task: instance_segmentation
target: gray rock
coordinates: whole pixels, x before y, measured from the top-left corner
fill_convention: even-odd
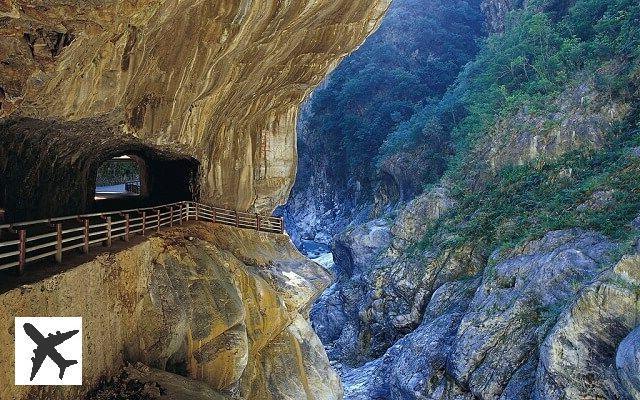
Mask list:
[[[332,342],[337,340],[341,335],[348,318],[344,311],[343,304],[344,299],[338,289],[336,283],[324,292],[314,305],[311,311],[311,318],[313,327],[317,334],[326,342]]]
[[[346,368],[341,371],[343,387],[345,387],[344,400],[362,400],[383,399],[380,396],[385,393],[376,393],[376,389],[372,387],[371,383],[373,375],[383,367],[383,358],[380,358],[367,363],[360,367],[354,369]]]
[[[640,398],[640,326],[629,334],[621,343],[618,348],[616,356],[616,366],[618,371],[618,375],[623,385],[627,392],[631,397],[636,399]]]
[[[452,342],[452,338],[456,333],[462,314],[447,314],[419,327],[413,332],[397,342],[387,354],[395,356],[386,376],[378,377],[388,382],[390,398],[397,399],[413,399],[426,398],[434,393],[444,378],[447,358]]]
[[[450,358],[450,372],[457,382],[470,389],[474,395],[484,398],[496,398],[502,394],[514,374],[536,354],[538,343],[545,336],[549,326],[554,323],[558,314],[570,301],[575,294],[604,268],[608,260],[607,254],[616,247],[601,235],[577,230],[550,232],[540,240],[532,242],[511,253],[509,258],[485,269],[483,280],[461,323]]]
[[[595,393],[603,399],[635,399],[637,365],[628,344],[618,346],[640,318],[633,293],[640,293],[640,262],[626,258],[613,267],[618,245],[602,235],[578,229],[549,232],[543,237],[507,251],[495,251],[487,262],[482,250],[469,245],[454,249],[427,248],[419,251],[412,247],[411,238],[420,236],[440,211],[427,207],[430,202],[415,201],[391,225],[383,218],[350,229],[337,237],[333,247],[336,263],[337,283],[317,302],[312,311],[312,319],[331,359],[338,363],[342,372],[346,399],[360,400],[385,399],[487,399],[510,400],[541,399],[585,399]],[[616,351],[622,355],[617,370],[615,364]],[[432,200],[446,198],[432,193]],[[578,306],[584,301],[589,307]]]
[[[455,202],[450,196],[449,190],[444,187],[436,187],[431,190],[416,198],[410,202],[403,208],[394,222],[392,229],[394,239],[393,243],[395,249],[403,249],[421,238],[429,227],[446,212],[455,206]]]
[[[634,381],[629,381],[625,374],[628,369],[624,367],[622,375],[616,367],[618,359],[616,351],[620,351],[620,363],[624,364],[630,361],[625,355],[629,344],[619,345],[636,326],[640,316],[637,300],[640,287],[616,271],[622,271],[634,264],[636,272],[640,263],[640,257],[624,259],[614,268],[601,275],[597,280],[580,293],[579,297],[573,303],[570,309],[566,310],[540,348],[540,362],[538,366],[535,399],[576,399],[593,398],[616,399],[632,399],[637,398],[633,392],[629,392],[627,388]]]
[[[354,268],[361,270],[371,265],[379,257],[380,253],[388,248],[391,239],[390,228],[388,221],[380,219],[371,221],[363,225],[352,228],[341,234],[335,238],[332,244],[332,252],[334,256],[335,266],[339,280],[350,277],[353,272]]]
[[[344,384],[347,389],[344,397],[351,400],[370,399],[415,399],[438,398],[445,393],[450,398],[454,398],[458,395],[470,396],[445,377],[445,369],[448,355],[461,318],[464,305],[468,304],[480,282],[479,279],[447,283],[435,292],[427,308],[424,320],[417,329],[397,341],[381,358],[349,371],[344,376]],[[455,392],[456,396],[451,396]]]
[[[536,368],[539,360],[535,357],[531,357],[528,361],[515,372],[512,376],[500,397],[499,400],[527,400],[531,399],[535,385]]]

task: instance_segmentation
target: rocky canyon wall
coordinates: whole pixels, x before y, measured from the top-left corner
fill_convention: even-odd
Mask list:
[[[0,399],[25,399],[38,398],[59,399],[81,398],[105,379],[117,376],[126,362],[143,364],[146,371],[154,371],[156,383],[181,399],[203,398],[282,399],[339,399],[342,392],[339,380],[329,365],[325,351],[305,318],[311,303],[332,280],[326,271],[298,253],[287,237],[206,224],[197,224],[166,231],[131,248],[114,254],[104,254],[91,261],[47,279],[0,294],[0,342],[4,349],[12,349],[15,332],[14,316],[83,316],[83,386],[14,386],[13,350],[0,353]]]
[[[639,365],[637,343],[640,288],[638,278],[639,264],[637,232],[633,250],[623,250],[627,244],[613,241],[600,233],[579,229],[554,231],[509,250],[496,250],[487,258],[475,243],[466,243],[455,249],[419,248],[413,239],[432,227],[435,221],[455,205],[444,188],[437,188],[413,200],[395,221],[378,219],[345,231],[334,239],[333,249],[337,282],[321,297],[312,310],[312,321],[334,365],[340,370],[346,399],[359,400],[384,399],[637,399],[640,387],[636,378]]]
[[[364,222],[356,221],[331,239],[337,281],[317,302],[312,311],[312,322],[342,378],[346,399],[639,399],[636,375],[640,365],[636,341],[638,337],[638,263],[640,251],[640,201],[626,193],[637,192],[638,159],[638,60],[629,61],[625,56],[613,60],[605,59],[597,70],[580,67],[546,100],[547,109],[524,105],[502,113],[491,107],[497,118],[483,130],[469,131],[468,144],[445,177],[409,202]],[[544,10],[545,26],[555,22],[575,1],[515,1],[487,0],[482,3],[494,42],[513,40],[509,20],[520,15],[513,9],[524,3],[533,16]],[[576,4],[589,10],[590,3]],[[548,184],[548,191],[536,191]]]
[[[110,129],[148,145],[177,152],[200,161],[200,194],[203,199],[220,206],[263,212],[270,211],[285,200],[295,175],[296,155],[295,123],[300,102],[340,60],[357,46],[375,29],[388,5],[389,0],[309,1],[284,2],[227,0],[218,2],[154,0],[132,1],[61,1],[5,0],[0,3],[0,118],[13,120],[27,118],[59,123],[78,122],[86,127],[83,133],[89,141],[97,130]],[[82,147],[73,149],[79,159],[108,151],[99,147],[87,155]],[[11,173],[13,165],[5,165],[2,174]],[[4,137],[5,141],[14,142],[19,139]]]

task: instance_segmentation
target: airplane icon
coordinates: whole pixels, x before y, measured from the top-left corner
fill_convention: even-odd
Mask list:
[[[50,334],[45,338],[31,323],[25,323],[23,326],[26,334],[38,345],[34,352],[34,357],[31,358],[33,364],[30,379],[32,382],[46,357],[48,357],[57,364],[60,370],[59,378],[63,379],[64,374],[67,367],[77,364],[77,360],[65,360],[62,356],[55,348],[78,333],[80,330],[74,330],[63,333],[57,331],[55,335]]]

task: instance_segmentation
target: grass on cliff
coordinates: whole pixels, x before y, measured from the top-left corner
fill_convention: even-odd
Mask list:
[[[539,160],[534,163],[504,168],[495,175],[486,178],[473,154],[473,149],[488,139],[498,120],[512,117],[520,110],[539,115],[546,115],[553,111],[554,99],[562,95],[564,89],[589,76],[611,96],[626,98],[633,108],[639,104],[637,83],[640,76],[640,4],[635,0],[578,0],[571,4],[550,0],[532,0],[528,6],[510,13],[504,33],[490,36],[483,45],[476,59],[466,67],[447,97],[451,102],[443,114],[455,115],[449,128],[458,154],[450,160],[447,173],[449,180],[458,184],[452,191],[460,206],[441,219],[426,233],[418,249],[437,242],[453,247],[465,243],[481,243],[492,249],[498,247],[510,247],[543,235],[548,231],[576,227],[596,230],[620,241],[633,236],[633,228],[628,223],[640,214],[640,158],[632,149],[640,145],[638,122],[640,116],[636,110],[633,117],[611,130],[604,149],[574,151],[554,160]],[[483,181],[483,185],[474,185],[477,180]],[[471,187],[483,186],[475,192]]]
[[[491,249],[497,247],[511,247],[531,239],[540,237],[549,231],[577,227],[598,231],[618,240],[625,240],[633,235],[634,229],[629,223],[640,214],[640,149],[640,131],[633,130],[613,138],[605,148],[591,151],[576,151],[551,161],[508,167],[496,174],[482,190],[473,192],[466,186],[455,187],[452,194],[460,204],[454,211],[440,220],[425,236],[421,246],[444,241],[446,246],[456,246],[465,243],[484,243]]]

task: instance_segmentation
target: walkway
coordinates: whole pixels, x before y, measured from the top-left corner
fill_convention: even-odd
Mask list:
[[[118,239],[129,242],[132,235],[138,234],[143,236],[149,233],[158,232],[163,228],[182,224],[186,221],[205,221],[271,233],[284,233],[284,227],[282,218],[263,216],[214,207],[196,202],[186,201],[154,207],[124,210],[120,211],[63,217],[0,225],[0,270],[16,268],[18,274],[22,274],[26,265],[52,256],[57,263],[62,263],[63,255],[72,250],[78,250],[85,254],[89,253],[91,246],[100,244],[111,248],[113,240]]]

